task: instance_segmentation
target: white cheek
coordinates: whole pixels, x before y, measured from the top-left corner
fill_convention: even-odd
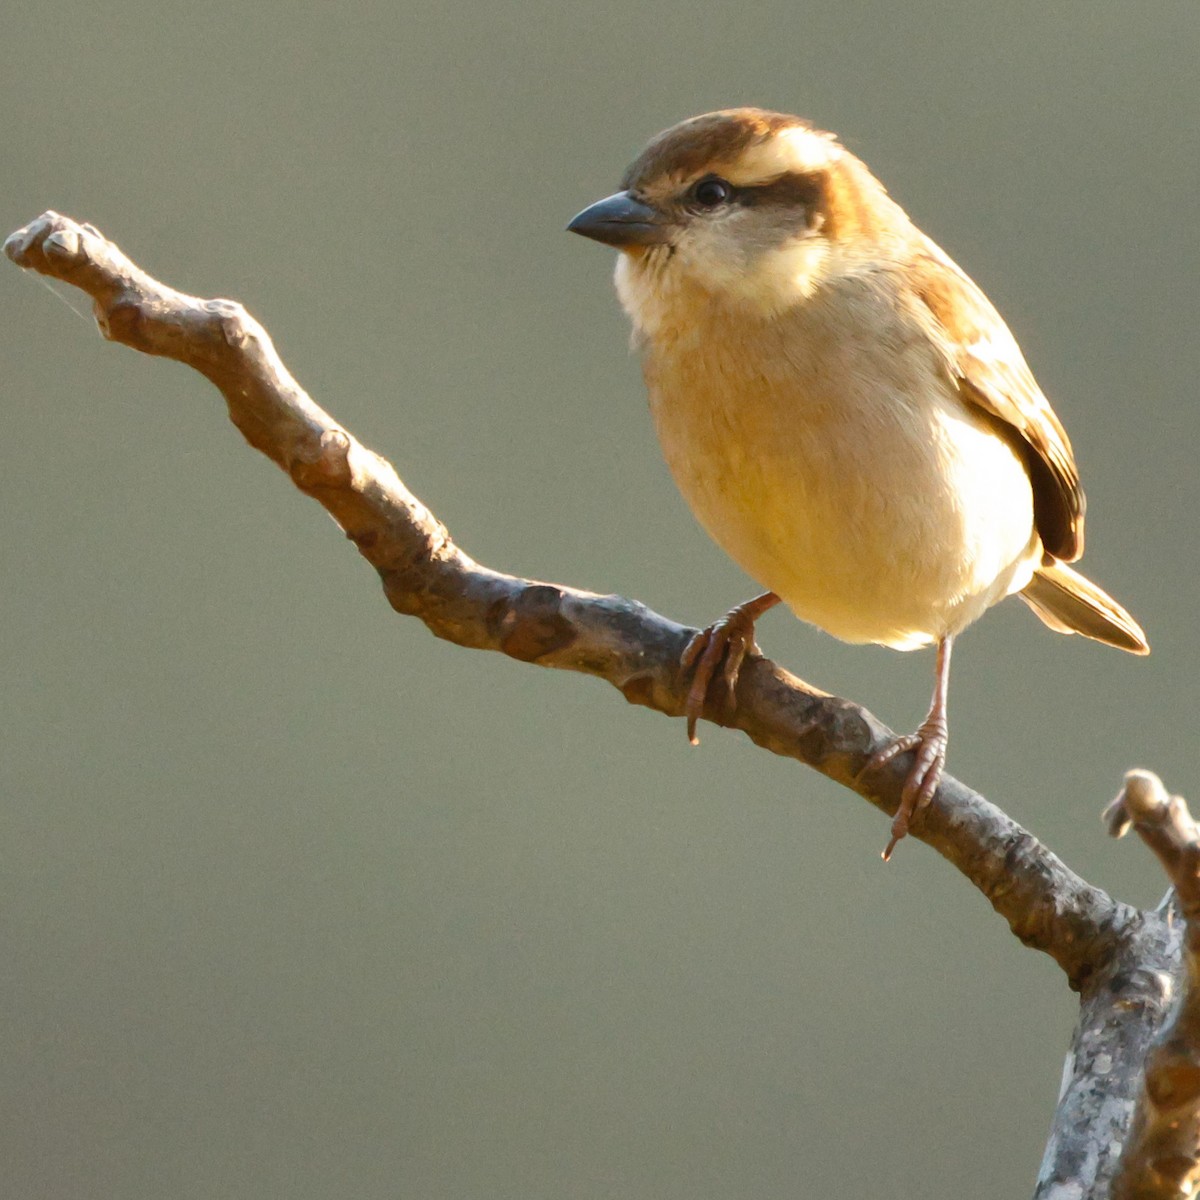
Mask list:
[[[680,247],[678,266],[688,272],[698,284],[717,296],[765,314],[778,312],[811,295],[825,271],[830,251],[829,242],[817,237],[795,238],[779,246],[747,253],[744,239],[737,236],[734,230],[712,229],[706,237]]]
[[[830,245],[825,239],[813,237],[798,240],[764,254],[757,265],[763,299],[770,299],[776,307],[782,307],[799,299],[806,299],[811,296],[820,280],[826,273],[831,250]]]
[[[613,278],[620,303],[630,318],[637,334],[651,338],[671,330],[678,334],[685,330],[710,303],[732,306],[763,316],[775,315],[810,297],[830,269],[831,245],[821,237],[797,238],[779,246],[749,254],[736,229],[710,227],[681,238],[670,258],[619,253]]]
[[[748,270],[743,250],[733,230],[715,225],[706,225],[690,229],[678,242],[672,266],[688,275],[694,282],[710,292],[718,294],[736,292],[743,284]]]

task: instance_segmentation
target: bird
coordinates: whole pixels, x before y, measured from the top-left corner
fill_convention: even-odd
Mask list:
[[[578,212],[566,229],[619,250],[614,281],[641,357],[652,417],[670,473],[696,517],[713,540],[765,591],[692,637],[681,660],[691,679],[685,710],[690,741],[707,703],[733,704],[737,677],[763,613],[782,603],[801,619],[848,643],[879,644],[904,651],[936,646],[935,684],[928,715],[915,732],[894,738],[868,758],[859,778],[912,751],[884,860],[935,796],[947,760],[950,654],[957,636],[994,604],[1015,592],[1047,626],[1141,655],[1150,652],[1142,627],[1119,603],[1069,565],[1083,553],[1085,500],[1071,443],[1001,316],[973,280],[915,224],[864,164],[831,134],[794,115],[741,106],[684,120],[654,137],[626,171],[619,190]]]

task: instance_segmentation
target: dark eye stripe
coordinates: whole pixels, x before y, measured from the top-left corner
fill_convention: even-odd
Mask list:
[[[818,175],[792,173],[783,175],[770,183],[737,189],[746,198],[743,202],[759,205],[767,204],[800,208],[811,210],[818,206],[822,197],[822,177]]]
[[[709,212],[735,205],[745,207],[771,206],[799,210],[811,216],[821,204],[823,193],[823,177],[816,174],[790,173],[764,184],[736,186],[717,176],[706,176],[693,185],[687,193],[686,204],[696,209]],[[724,188],[724,196],[717,199],[716,188]]]

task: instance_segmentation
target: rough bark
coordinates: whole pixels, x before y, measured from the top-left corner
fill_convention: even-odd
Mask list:
[[[1145,1056],[1144,1081],[1112,1191],[1114,1200],[1153,1200],[1158,1197],[1194,1197],[1200,1189],[1200,830],[1181,797],[1169,795],[1158,777],[1147,771],[1129,771],[1122,791],[1106,813],[1110,831],[1119,837],[1132,825],[1147,846],[1157,855],[1174,889],[1174,904],[1166,909],[1169,917],[1177,910],[1184,926],[1174,939],[1182,944],[1182,970],[1177,973],[1178,997],[1171,1020],[1156,1037]]]
[[[190,297],[151,278],[95,229],[49,211],[6,239],[5,252],[18,265],[61,280],[90,294],[103,336],[148,354],[171,357],[205,374],[223,393],[233,422],[251,444],[283,468],[298,488],[324,506],[379,574],[388,600],[398,612],[418,616],[437,636],[469,648],[496,650],[522,661],[589,674],[610,682],[629,701],[675,717],[684,713],[689,685],[679,657],[693,632],[632,601],[503,574],[478,564],[454,543],[445,527],[406,489],[391,464],[361,445],[306,394],[286,369],[262,326],[233,301]],[[1138,912],[1084,881],[1004,812],[949,775],[911,831],[964,873],[1024,943],[1053,957],[1081,997],[1081,1016],[1064,1079],[1064,1089],[1038,1185],[1038,1197],[1104,1197],[1134,1109],[1143,1058],[1167,1011],[1179,965],[1178,938],[1163,915]],[[866,778],[858,777],[869,757],[893,736],[862,706],[820,692],[756,653],[746,659],[732,711],[706,711],[706,718],[740,730],[766,750],[804,762],[849,788],[889,815],[896,811],[907,768],[906,755]]]
[[[1108,1197],[1141,1089],[1143,1065],[1151,1045],[1169,1015],[1177,987],[1179,964],[1179,932],[1164,913],[1143,913],[1126,927],[1120,946],[1107,963],[1087,979],[1080,996],[1080,1014],[1064,1066],[1061,1091],[1035,1190],[1036,1200],[1101,1200]]]

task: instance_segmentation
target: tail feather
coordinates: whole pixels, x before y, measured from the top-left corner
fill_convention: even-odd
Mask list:
[[[1063,563],[1053,561],[1038,569],[1028,586],[1019,594],[1046,625],[1060,632],[1077,633],[1112,646],[1140,655],[1149,654],[1149,646],[1143,630],[1128,612],[1096,585]]]

